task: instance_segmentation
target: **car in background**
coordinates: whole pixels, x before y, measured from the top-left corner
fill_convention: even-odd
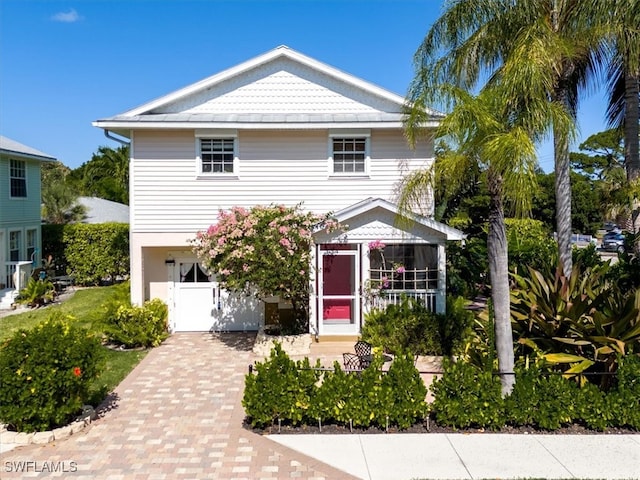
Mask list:
[[[625,249],[624,243],[625,237],[624,233],[612,231],[605,234],[602,241],[602,249],[606,251],[610,251],[614,252],[623,253]]]

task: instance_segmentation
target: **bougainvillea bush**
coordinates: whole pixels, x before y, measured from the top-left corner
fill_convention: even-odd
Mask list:
[[[313,241],[312,233],[322,229],[329,233],[342,228],[329,214],[321,215],[303,211],[300,205],[289,207],[281,205],[269,205],[250,208],[234,207],[229,211],[219,211],[217,223],[198,233],[193,243],[195,252],[206,269],[216,274],[222,287],[230,291],[254,296],[263,301],[270,297],[279,296],[280,300],[290,302],[294,311],[295,324],[291,333],[306,331],[308,319],[310,270]]]

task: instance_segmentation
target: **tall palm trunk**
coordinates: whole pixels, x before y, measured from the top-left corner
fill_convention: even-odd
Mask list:
[[[639,78],[625,71],[625,113],[624,124],[625,160],[627,175],[627,180],[630,182],[640,178],[639,135],[640,108],[639,103]],[[634,232],[638,232],[640,225],[638,225],[639,221],[640,213],[638,209],[634,208],[632,214],[632,223]]]
[[[487,242],[492,301],[494,306],[496,349],[498,358],[503,397],[512,391],[515,380],[513,373],[514,365],[514,359],[513,338],[510,315],[510,295],[508,277],[508,250],[504,217],[503,194],[503,180],[501,175],[490,168],[488,172],[488,187],[490,196],[489,219],[489,228]]]
[[[565,277],[570,278],[572,270],[572,252],[571,237],[572,233],[571,200],[570,165],[569,156],[569,144],[567,136],[554,127],[554,153],[555,175],[556,215],[556,227],[559,257]],[[554,100],[564,107],[566,111],[570,111],[569,106],[567,87],[560,86],[556,89]]]

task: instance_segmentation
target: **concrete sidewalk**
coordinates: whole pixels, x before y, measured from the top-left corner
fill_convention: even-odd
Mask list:
[[[521,435],[488,433],[490,434],[413,434],[271,435],[267,438],[359,478],[367,480],[454,479],[485,479],[494,478],[507,479],[530,478],[565,479],[640,479],[640,435]]]

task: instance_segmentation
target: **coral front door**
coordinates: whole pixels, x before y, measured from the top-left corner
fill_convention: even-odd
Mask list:
[[[320,312],[319,331],[320,335],[351,335],[359,333],[360,321],[360,296],[359,291],[360,277],[359,254],[357,249],[352,250],[340,249],[336,250],[326,249],[320,249],[322,266],[319,273],[319,300]]]

